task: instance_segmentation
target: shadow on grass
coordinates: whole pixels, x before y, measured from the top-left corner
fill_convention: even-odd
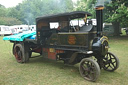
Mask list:
[[[73,76],[71,75],[76,76],[77,76],[77,80],[78,78],[81,82],[82,81],[84,80],[81,76],[79,72],[79,64],[73,65],[75,66],[71,65],[73,66],[65,65],[62,61],[56,62],[56,61],[44,58],[41,56],[36,58],[31,58],[28,64],[31,64],[36,65],[34,64],[41,66],[41,67],[45,65],[46,66],[49,68],[52,67],[55,69],[60,69],[61,71],[64,70],[64,74],[69,74],[69,73],[71,74],[67,76]],[[110,84],[113,82],[113,78],[115,81],[117,78],[117,80],[120,78],[118,77],[122,75],[117,72],[118,71],[113,72],[109,72],[102,69],[101,68],[101,72],[100,76],[96,82],[92,82],[95,84],[100,84],[98,83],[105,84]],[[85,79],[85,82],[89,82],[87,81]]]
[[[78,69],[78,64],[74,65],[68,65],[63,63],[65,62],[61,61],[58,61],[45,58],[42,56],[37,56],[39,57],[31,58],[30,57],[30,61],[26,64],[40,64],[45,65],[43,64],[56,67],[62,69],[69,69],[67,68],[72,69]]]

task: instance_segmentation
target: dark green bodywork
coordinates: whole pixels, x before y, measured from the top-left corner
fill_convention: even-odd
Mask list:
[[[47,46],[54,46],[56,48],[57,47],[61,48],[59,47],[63,48],[61,49],[66,48],[68,51],[69,49],[78,48],[79,50],[80,47],[85,48],[87,49],[85,50],[91,50],[91,47],[92,43],[91,43],[94,37],[95,35],[96,37],[96,33],[94,32],[84,32],[86,33],[78,32],[72,32],[70,33],[53,33],[47,41]]]
[[[88,35],[86,34],[82,34],[78,33],[80,34],[72,33],[57,33],[59,34],[54,34],[50,37],[50,41],[49,44],[52,45],[57,45],[55,44],[60,45],[67,45],[80,46],[86,46],[87,44],[87,40],[88,36],[87,38]],[[70,41],[70,36],[73,36],[74,38],[75,39],[71,41],[75,43],[70,43],[71,39]]]

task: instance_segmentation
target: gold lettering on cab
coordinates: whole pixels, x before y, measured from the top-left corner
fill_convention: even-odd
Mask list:
[[[72,45],[76,44],[76,37],[73,35],[69,35],[68,38],[68,43]]]

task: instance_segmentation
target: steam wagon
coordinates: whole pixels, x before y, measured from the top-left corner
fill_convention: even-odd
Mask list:
[[[3,38],[5,39],[3,40],[10,40],[10,42],[14,43],[12,51],[18,63],[24,63],[28,62],[30,57],[31,57],[32,52],[40,53],[43,57],[57,61],[62,60],[66,64],[74,65],[75,64],[80,63],[79,66],[79,71],[82,77],[87,80],[92,81],[96,81],[100,74],[100,69],[102,69],[102,68],[107,71],[114,71],[118,68],[119,64],[119,60],[113,53],[109,52],[108,51],[109,47],[108,38],[104,36],[102,31],[103,27],[103,23],[102,16],[103,16],[102,12],[104,7],[102,6],[97,6],[96,8],[96,12],[97,26],[93,26],[91,20],[88,20],[88,23],[87,21],[87,17],[92,15],[90,13],[82,11],[77,11],[64,13],[52,15],[43,16],[36,18],[36,32],[34,33],[30,33],[15,35]],[[73,25],[72,20],[78,21],[77,25]],[[84,24],[80,25],[80,20],[84,20]],[[19,35],[20,35],[20,39],[19,40]],[[31,37],[36,36],[33,38]]]

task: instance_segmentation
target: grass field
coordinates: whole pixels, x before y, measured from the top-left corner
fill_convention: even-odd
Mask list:
[[[0,36],[0,85],[128,85],[128,37],[111,37],[109,38],[110,48],[109,50],[118,56],[120,61],[120,65],[118,69],[114,72],[109,72],[102,70],[101,69],[101,74],[99,78],[96,82],[90,82],[85,80],[80,76],[78,68],[79,64],[78,64],[74,66],[69,66],[65,65],[61,62],[57,62],[48,60],[43,58],[44,57],[31,58],[29,62],[30,63],[22,64],[17,63],[13,55],[12,54],[12,45],[10,42],[1,40],[3,39]],[[37,55],[38,54],[33,54],[33,56]]]

